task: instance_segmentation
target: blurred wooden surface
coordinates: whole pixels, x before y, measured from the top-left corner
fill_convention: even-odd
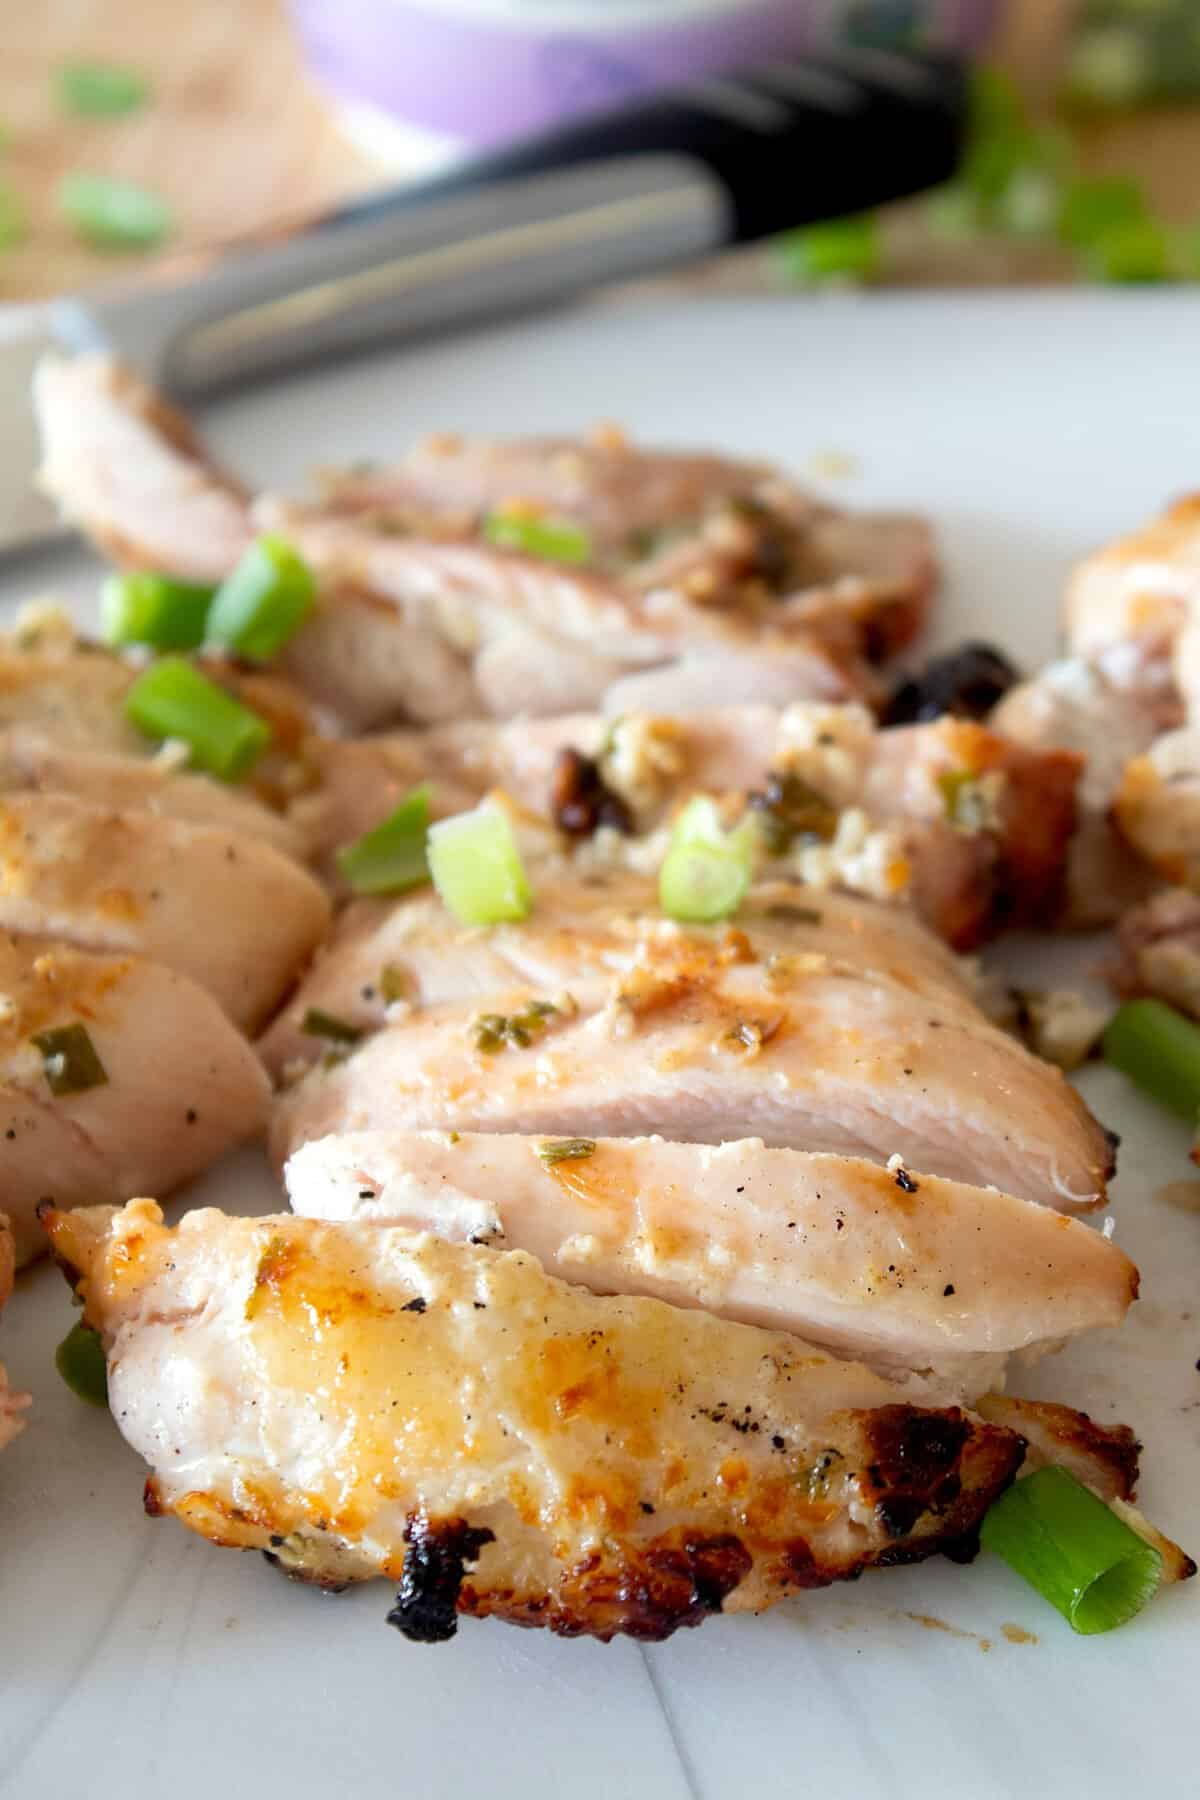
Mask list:
[[[271,228],[398,177],[349,142],[305,70],[281,0],[0,0],[0,177],[17,192],[30,220],[26,241],[0,251],[0,301],[28,299],[137,273],[145,258],[91,250],[77,240],[55,210],[54,193],[63,172],[79,167],[148,184],[169,200],[177,219],[171,252]],[[1081,141],[1088,167],[1137,173],[1168,217],[1200,216],[1200,112],[1199,108],[1172,114],[1132,115],[1088,126]],[[917,282],[1051,279],[1063,272],[1062,260],[1044,248],[996,243],[967,250],[929,243],[927,234],[907,230],[902,212],[896,220],[892,278]],[[127,63],[147,73],[153,88],[150,104],[130,116],[108,120],[72,119],[57,102],[53,73],[75,56]],[[1070,0],[1014,0],[994,51],[1035,92],[1050,87],[1071,11]],[[701,283],[744,286],[760,278],[761,263],[741,255],[704,272]]]

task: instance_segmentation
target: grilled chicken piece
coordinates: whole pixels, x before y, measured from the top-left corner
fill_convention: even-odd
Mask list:
[[[0,929],[60,937],[90,949],[143,953],[191,977],[214,996],[237,1025],[250,1032],[263,1024],[328,928],[331,910],[327,897],[311,876],[267,845],[235,832],[141,812],[111,812],[64,795],[20,792],[0,799]]]
[[[815,500],[769,466],[710,455],[639,449],[618,431],[606,430],[585,439],[496,440],[437,437],[420,444],[397,464],[324,476],[326,512],[419,536],[474,536],[497,509],[568,519],[588,533],[589,565],[633,591],[648,594],[681,593],[705,607],[747,607],[770,595],[790,625],[802,622],[837,651],[877,661],[908,643],[920,630],[937,575],[927,523],[911,515],[847,513]]]
[[[784,793],[773,804],[791,852],[766,866],[797,873],[812,886],[845,886],[879,898],[912,899],[925,921],[958,948],[974,948],[1002,926],[1041,923],[1058,908],[1081,759],[1066,751],[1025,749],[970,721],[947,717],[931,724],[878,730],[866,709],[810,702],[780,710],[767,706],[722,707],[696,714],[630,713],[613,722],[591,713],[499,725],[474,720],[432,731],[316,745],[308,753],[319,776],[318,789],[296,806],[296,822],[324,855],[378,823],[417,780],[432,780],[436,811],[460,810],[496,787],[579,834],[584,800],[597,827],[614,808],[640,833],[655,829],[685,797],[698,790],[731,795],[757,791],[761,803],[771,802],[772,784],[803,782],[808,812],[790,829]]]
[[[258,525],[286,535],[320,574],[326,599],[282,654],[280,668],[353,728],[366,729],[410,719],[422,725],[468,715],[543,715],[573,708],[638,704],[636,681],[652,680],[668,702],[682,680],[678,705],[704,704],[693,686],[697,666],[732,700],[757,698],[764,687],[784,697],[847,699],[874,689],[873,677],[840,646],[826,647],[805,618],[789,617],[785,607],[751,613],[698,604],[673,589],[644,594],[605,575],[481,543],[387,536],[359,522],[265,499],[254,508]]]
[[[9,1389],[5,1367],[0,1363],[0,1450],[20,1432],[23,1426],[22,1412],[30,1404],[31,1396]],[[0,1310],[11,1293],[15,1264],[15,1252],[13,1240],[5,1215],[0,1214]]]
[[[747,958],[814,956],[960,1003],[971,1001],[966,970],[907,914],[835,892],[816,896],[788,882],[760,882],[743,903],[736,926],[681,926],[662,917],[654,881],[619,869],[582,875],[576,868],[547,865],[539,873],[537,909],[527,921],[483,930],[461,927],[430,889],[396,900],[360,900],[344,910],[310,972],[258,1045],[268,1068],[278,1077],[293,1064],[315,1061],[330,1044],[304,1026],[311,1015],[326,1015],[362,1036],[415,1007],[473,1000],[484,1006],[495,992],[525,981],[549,996],[570,990],[574,1004],[603,1004],[614,973],[632,974],[656,956],[679,954],[718,965]]]
[[[1141,758],[1159,736],[1179,720],[1179,702],[1161,660],[1133,653],[1125,645],[1091,662],[1079,657],[1051,663],[1035,677],[1013,689],[989,716],[992,729],[1035,750],[1058,748],[1087,758],[1078,785],[1078,825],[1069,846],[1063,923],[1077,928],[1107,925],[1148,893],[1154,880],[1126,836],[1114,829],[1112,811],[1127,763]]]
[[[41,486],[64,512],[118,564],[167,572],[198,582],[220,581],[253,539],[246,494],[229,475],[215,466],[189,422],[127,368],[102,354],[43,359],[34,377],[34,403],[42,444]]]
[[[1200,1020],[1200,896],[1188,889],[1166,889],[1126,914],[1118,926],[1119,961],[1113,972],[1114,986],[1126,997],[1145,995],[1157,997]]]
[[[1162,515],[1089,556],[1075,571],[1065,599],[1065,623],[1069,647],[1076,656],[1093,657],[1114,645],[1133,641],[1168,652],[1179,632],[1195,615],[1200,598],[1200,494],[1190,494],[1173,505]]]
[[[267,1109],[268,1083],[251,1049],[204,990],[180,974],[141,958],[92,955],[43,938],[0,935],[0,1186],[22,1264],[46,1247],[34,1217],[39,1202],[50,1197],[61,1208],[126,1198],[150,1187],[164,1193],[196,1175],[228,1150],[262,1129]]]
[[[755,1139],[708,1147],[652,1139],[550,1140],[498,1135],[357,1133],[310,1142],[289,1161],[285,1172],[292,1209],[302,1216],[337,1221],[381,1221],[453,1240],[530,1251],[549,1273],[601,1292],[639,1293],[764,1327],[794,1331],[829,1351],[887,1369],[935,1370],[943,1379],[958,1380],[967,1402],[1001,1379],[1004,1359],[1014,1351],[1043,1352],[1078,1332],[1119,1324],[1137,1292],[1137,1272],[1124,1253],[1086,1225],[1006,1195],[854,1159],[766,1148]]]
[[[391,1619],[408,1638],[430,1642],[453,1635],[457,1614],[493,1615],[570,1635],[664,1637],[719,1610],[758,1610],[801,1589],[939,1551],[970,1555],[984,1510],[1012,1479],[1024,1452],[1020,1437],[939,1400],[936,1381],[891,1381],[860,1365],[833,1360],[799,1340],[641,1298],[599,1298],[548,1277],[535,1260],[375,1225],[329,1225],[288,1217],[246,1220],[198,1210],[169,1232],[152,1202],[47,1218],[55,1253],[77,1279],[86,1321],[100,1330],[108,1353],[110,1405],[124,1435],[152,1466],[145,1502],[222,1545],[268,1549],[287,1571],[330,1586],[381,1575],[400,1584]]]
[[[1165,733],[1126,764],[1113,803],[1113,818],[1123,837],[1162,881],[1200,887],[1200,727],[1195,726]]]
[[[333,1132],[369,1129],[430,1129],[620,1136],[661,1135],[709,1143],[752,1134],[772,1145],[866,1157],[884,1164],[896,1153],[912,1168],[1005,1191],[1067,1212],[1099,1206],[1113,1163],[1112,1143],[1059,1072],[1040,1062],[953,992],[812,952],[760,960],[750,932],[728,964],[691,939],[649,936],[631,973],[546,993],[527,983],[489,992],[485,1000],[432,1005],[370,1037],[343,1061],[313,1069],[278,1101],[271,1136],[280,1162],[302,1143]]]

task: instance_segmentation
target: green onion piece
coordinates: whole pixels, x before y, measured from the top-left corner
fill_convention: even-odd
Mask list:
[[[1059,1611],[1077,1633],[1093,1634],[1120,1626],[1139,1612],[1158,1588],[1162,1565],[1162,1555],[1115,1516],[1098,1497],[1059,1467],[1045,1467],[1018,1481],[989,1509],[981,1528],[981,1540]]]
[[[149,737],[178,739],[188,744],[193,765],[225,780],[235,780],[246,772],[268,746],[271,734],[263,719],[214,684],[182,658],[173,656],[161,659],[140,676],[126,695],[125,710],[130,722]]]
[[[659,873],[659,901],[665,914],[682,922],[710,922],[733,915],[743,900],[752,880],[756,829],[751,814],[732,832],[723,831],[716,806],[708,796],[697,796],[683,809],[675,824],[668,852]]]
[[[102,249],[148,249],[157,246],[169,235],[173,221],[168,205],[160,196],[139,185],[84,171],[75,171],[64,176],[57,189],[58,208],[83,240]]]
[[[108,1077],[87,1030],[81,1023],[75,1023],[34,1034],[30,1040],[43,1056],[45,1079],[52,1094],[59,1097],[72,1095],[107,1083]]]
[[[1089,273],[1097,280],[1114,283],[1155,283],[1171,280],[1175,274],[1173,247],[1170,233],[1161,222],[1147,218],[1115,226],[1103,233],[1085,248],[1084,259]]]
[[[1200,1112],[1200,1027],[1168,1005],[1155,999],[1134,1000],[1120,1007],[1107,1028],[1101,1043],[1105,1060],[1166,1107],[1195,1123]]]
[[[115,117],[137,110],[149,98],[149,82],[141,72],[130,67],[100,62],[69,61],[59,68],[56,77],[58,99],[64,110],[85,117]]]
[[[777,247],[785,274],[798,281],[818,282],[834,278],[867,281],[879,274],[881,251],[878,224],[874,213],[861,213],[838,219],[827,221],[784,234]]]
[[[535,1146],[535,1153],[544,1165],[552,1167],[563,1161],[586,1159],[595,1153],[596,1141],[583,1138],[542,1141]]]
[[[108,1392],[106,1363],[100,1335],[93,1329],[78,1321],[58,1346],[55,1355],[55,1365],[60,1376],[77,1397],[95,1406],[104,1407],[108,1406]]]
[[[346,1044],[356,1044],[363,1038],[363,1031],[355,1025],[319,1008],[308,1008],[303,1016],[300,1028],[303,1034]]]
[[[422,784],[409,792],[385,821],[362,837],[337,852],[336,861],[340,873],[361,894],[381,894],[401,892],[429,880],[429,866],[426,851],[429,817],[430,787]]]
[[[6,182],[0,184],[0,250],[11,248],[22,242],[28,234],[28,221],[24,206],[16,190]]]
[[[184,650],[197,648],[204,641],[207,617],[214,590],[210,587],[177,582],[165,576],[145,571],[110,575],[104,583],[101,601],[101,632],[105,642],[114,646],[144,645],[163,650]]]
[[[484,521],[483,532],[487,541],[498,547],[514,550],[532,556],[572,564],[586,564],[592,553],[591,537],[585,528],[568,519],[552,517],[527,517],[513,513],[493,512]]]
[[[532,891],[509,820],[501,811],[486,804],[433,825],[429,833],[427,854],[433,881],[444,903],[462,924],[483,925],[526,918],[532,906]]]
[[[272,533],[259,537],[245,552],[234,569],[217,590],[208,618],[208,639],[245,658],[265,663],[278,654],[310,613],[315,600],[316,584],[310,567],[286,540]]]
[[[1063,242],[1079,249],[1095,243],[1111,230],[1145,218],[1148,214],[1142,185],[1132,177],[1111,176],[1079,179],[1069,184],[1062,197],[1058,223],[1058,233]]]

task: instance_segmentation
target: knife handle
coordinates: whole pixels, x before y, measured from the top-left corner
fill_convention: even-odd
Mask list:
[[[353,205],[282,241],[222,252],[210,265],[126,294],[60,301],[51,322],[59,339],[74,348],[109,348],[180,398],[189,399],[311,360],[560,300],[598,282],[627,278],[812,220],[856,211],[948,178],[961,150],[965,112],[963,72],[950,59],[858,51],[699,81],[458,168],[441,179]]]

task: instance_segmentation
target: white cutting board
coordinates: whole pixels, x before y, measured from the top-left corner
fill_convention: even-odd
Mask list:
[[[530,1800],[553,1796],[786,1797],[990,1800],[1126,1800],[1131,1785],[1158,1800],[1197,1794],[1195,1719],[1200,1688],[1200,1581],[1165,1595],[1133,1624],[1105,1638],[1081,1639],[999,1564],[930,1564],[805,1597],[762,1618],[717,1619],[660,1647],[573,1642],[468,1619],[449,1646],[411,1646],[383,1624],[390,1594],[378,1585],[333,1600],[284,1581],[257,1556],[226,1553],[140,1511],[143,1469],[107,1417],[75,1401],[52,1372],[52,1348],[74,1317],[62,1279],[43,1267],[25,1278],[0,1325],[0,1355],[37,1400],[27,1431],[0,1459],[0,1795],[5,1800],[211,1800],[215,1794],[392,1800],[398,1795]],[[616,418],[649,438],[768,454],[807,474],[832,451],[854,459],[856,472],[823,483],[839,499],[925,507],[939,524],[949,574],[938,638],[984,634],[1029,663],[1052,650],[1061,581],[1072,559],[1200,479],[1200,299],[1185,293],[1078,293],[726,301],[582,310],[312,376],[221,405],[208,420],[217,449],[258,482],[297,487],[310,465],[385,454],[431,427],[521,433]],[[1143,1297],[1122,1334],[1075,1349],[1028,1378],[1022,1389],[1133,1422],[1146,1438],[1144,1507],[1165,1528],[1200,1550],[1200,1220],[1154,1198],[1160,1185],[1188,1175],[1186,1132],[1098,1067],[1080,1083],[1101,1117],[1125,1136],[1114,1200],[1118,1238],[1143,1268]],[[258,1158],[245,1154],[200,1184],[205,1201],[258,1212],[272,1205],[273,1183]],[[0,578],[0,603],[52,588],[82,600],[95,586],[92,565],[69,556]]]

